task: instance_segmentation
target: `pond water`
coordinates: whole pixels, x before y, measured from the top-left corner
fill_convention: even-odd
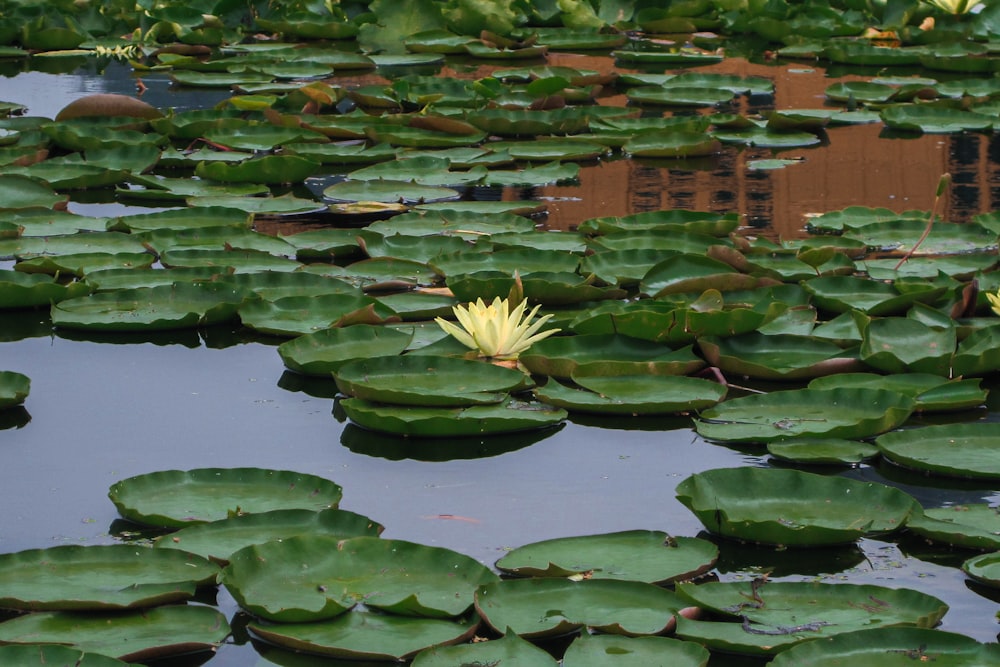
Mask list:
[[[344,486],[343,507],[385,524],[384,536],[451,548],[491,565],[508,548],[547,538],[642,528],[682,535],[699,535],[701,524],[674,498],[675,485],[692,473],[719,467],[770,465],[765,454],[706,443],[694,433],[687,418],[572,419],[555,431],[488,440],[410,441],[371,434],[338,419],[332,382],[305,380],[284,370],[275,348],[279,342],[223,327],[139,340],[78,335],[52,330],[45,311],[0,314],[0,367],[29,375],[33,388],[24,409],[0,416],[0,492],[6,517],[0,525],[0,552],[65,544],[112,543],[124,529],[106,492],[116,480],[156,470],[248,466],[294,470],[322,475]],[[857,205],[929,209],[940,174],[950,171],[956,180],[942,213],[952,221],[1000,208],[998,144],[991,136],[963,135],[880,138],[878,126],[831,128],[824,146],[782,153],[804,160],[783,170],[752,172],[744,166],[749,157],[770,156],[770,151],[730,149],[712,160],[667,162],[612,160],[584,166],[580,186],[539,188],[528,193],[549,202],[549,226],[566,230],[585,218],[667,208],[746,212],[750,233],[787,237],[802,234],[805,215]],[[909,587],[940,597],[952,607],[941,627],[985,641],[996,641],[1000,595],[969,582],[957,567],[968,555],[902,538],[894,541],[863,540],[855,547],[810,551],[778,551],[723,542],[716,576],[729,581],[768,572],[773,579],[841,581]],[[5,71],[0,83],[0,100],[26,104],[30,115],[52,116],[70,100],[96,91],[134,93],[134,80],[125,65],[108,63],[57,73]],[[837,473],[899,486],[929,507],[962,502],[1000,502],[1000,491],[992,485],[926,478],[879,463]],[[831,74],[809,64],[761,65],[740,61],[726,66],[776,79],[776,97],[752,102],[782,108],[819,107]],[[158,107],[204,108],[229,94],[176,92],[165,79],[145,76],[146,100]],[[212,666],[266,664],[242,638],[227,644],[209,662]],[[93,215],[118,212],[122,206],[89,195],[75,197],[70,210]],[[993,398],[988,408],[960,415],[957,419],[995,419],[999,407]],[[221,590],[217,604],[231,616],[237,605]]]

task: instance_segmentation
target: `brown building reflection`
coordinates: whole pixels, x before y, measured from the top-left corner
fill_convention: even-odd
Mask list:
[[[791,237],[801,235],[808,216],[854,205],[886,208],[899,212],[915,209],[930,210],[941,174],[952,173],[953,185],[940,211],[946,219],[963,223],[978,214],[1000,208],[1000,140],[982,134],[914,135],[891,137],[880,123],[828,128],[823,146],[778,151],[728,146],[715,158],[696,161],[656,161],[611,159],[581,169],[579,186],[543,188],[541,195],[550,198],[550,228],[569,229],[588,217],[622,215],[658,209],[681,208],[745,214],[746,224],[772,236]],[[697,71],[721,71],[743,76],[762,76],[775,81],[775,96],[759,100],[740,99],[741,113],[766,109],[807,109],[825,106],[825,88],[836,81],[862,77],[829,78],[814,64],[767,66],[737,60]],[[755,170],[747,167],[748,160],[771,157],[799,158],[800,162],[778,170]],[[567,56],[559,63],[581,68],[607,67],[607,59]]]

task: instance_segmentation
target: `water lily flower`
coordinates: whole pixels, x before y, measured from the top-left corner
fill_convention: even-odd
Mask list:
[[[986,292],[986,297],[992,309],[995,314],[1000,315],[1000,289],[996,292]]]
[[[488,306],[481,298],[464,306],[454,306],[453,311],[461,327],[439,317],[435,320],[443,330],[471,349],[478,350],[481,356],[499,359],[515,359],[534,343],[556,333],[560,329],[539,330],[553,315],[548,314],[531,323],[541,306],[537,305],[525,315],[526,302],[522,300],[511,310],[509,300],[497,297]]]

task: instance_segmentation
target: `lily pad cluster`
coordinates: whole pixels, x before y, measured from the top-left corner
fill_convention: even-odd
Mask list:
[[[546,540],[512,549],[494,564],[501,574],[453,550],[380,537],[383,526],[367,517],[338,509],[342,488],[325,478],[290,471],[247,468],[160,471],[120,480],[108,492],[123,518],[160,531],[153,541],[26,550],[1,556],[0,605],[24,613],[0,624],[1,650],[27,661],[55,659],[61,649],[100,665],[215,649],[230,636],[230,623],[212,606],[193,602],[209,588],[221,584],[251,618],[246,628],[262,644],[329,657],[383,661],[413,660],[413,664],[455,664],[446,660],[518,659],[530,664],[558,664],[535,643],[573,633],[561,665],[587,665],[601,655],[628,655],[613,664],[669,655],[676,664],[705,665],[711,648],[761,656],[821,637],[832,637],[861,628],[932,628],[948,608],[938,599],[916,591],[844,584],[804,583],[691,583],[714,567],[720,550],[708,540],[643,530]],[[870,531],[897,523],[873,508]],[[956,641],[929,631],[906,640]],[[987,646],[970,643],[964,650],[989,651]],[[724,617],[717,620],[697,620],[707,612]],[[856,499],[862,505],[874,499],[861,492]],[[904,514],[913,502],[904,500],[899,507]],[[811,613],[808,623],[792,623]]]
[[[274,341],[287,369],[335,384],[342,413],[366,430],[413,437],[487,436],[530,429],[554,429],[569,416],[686,415],[706,441],[765,452],[787,465],[854,465],[872,459],[948,478],[998,479],[993,424],[973,421],[988,397],[979,380],[1000,370],[1000,329],[990,308],[1000,231],[995,213],[959,225],[927,212],[852,207],[815,216],[804,239],[774,241],[745,233],[739,212],[668,210],[582,220],[571,231],[549,231],[531,187],[573,183],[585,166],[607,159],[716,159],[727,151],[818,147],[835,124],[880,123],[895,133],[994,132],[999,91],[994,83],[1000,8],[965,2],[755,3],[751,12],[707,0],[655,7],[626,2],[375,1],[314,4],[276,3],[250,11],[228,5],[0,3],[0,56],[19,62],[71,52],[127,60],[137,73],[168,73],[175,87],[233,93],[215,108],[177,112],[121,96],[95,96],[67,106],[56,119],[29,116],[15,105],[0,105],[0,259],[0,309],[48,308],[55,329],[89,337],[232,326]],[[938,598],[908,589],[786,582],[685,582],[712,570],[718,551],[708,540],[641,531],[547,541],[513,550],[492,569],[450,550],[379,538],[380,524],[337,508],[341,489],[328,480],[282,471],[211,469],[152,473],[115,484],[110,495],[124,518],[170,532],[149,546],[62,547],[6,554],[0,604],[26,613],[0,623],[0,642],[72,643],[78,647],[2,646],[0,660],[113,664],[95,653],[136,661],[220,645],[231,627],[215,608],[194,602],[197,591],[219,582],[253,619],[249,630],[262,642],[328,656],[434,664],[555,661],[530,642],[578,632],[562,660],[567,667],[669,653],[673,664],[704,664],[711,650],[777,657],[774,664],[827,664],[850,652],[879,650],[911,660],[944,653],[988,665],[996,648],[932,629],[947,609]],[[700,472],[678,485],[678,496],[713,536],[782,547],[840,545],[904,530],[934,543],[986,552],[963,565],[968,577],[991,586],[999,581],[994,507],[925,508],[892,487],[790,470],[745,468]],[[824,109],[731,111],[774,94],[770,79],[694,71],[741,49],[740,34],[775,44],[772,56],[881,67],[879,79],[829,85]],[[466,303],[507,298],[514,290],[561,331],[521,352],[514,369],[476,358],[432,322]],[[99,217],[70,212],[84,192],[163,210]],[[550,53],[594,49],[615,59],[612,73],[553,65]],[[26,376],[0,372],[0,408],[21,405],[28,391]],[[451,59],[485,68],[462,78],[433,76]],[[893,75],[896,67],[922,66],[930,76]],[[927,413],[970,423],[927,426]],[[778,160],[748,165],[761,170],[797,164]],[[628,106],[602,104],[611,94],[622,94]],[[681,41],[653,38],[656,33],[684,33]]]

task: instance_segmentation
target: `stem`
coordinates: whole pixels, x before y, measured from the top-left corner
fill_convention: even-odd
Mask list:
[[[900,260],[894,268],[894,270],[898,270],[913,254],[928,236],[931,230],[938,208],[941,197],[944,192],[950,184],[951,180],[950,173],[946,173],[941,176],[938,184],[935,197],[928,221],[924,231],[918,240]]]

